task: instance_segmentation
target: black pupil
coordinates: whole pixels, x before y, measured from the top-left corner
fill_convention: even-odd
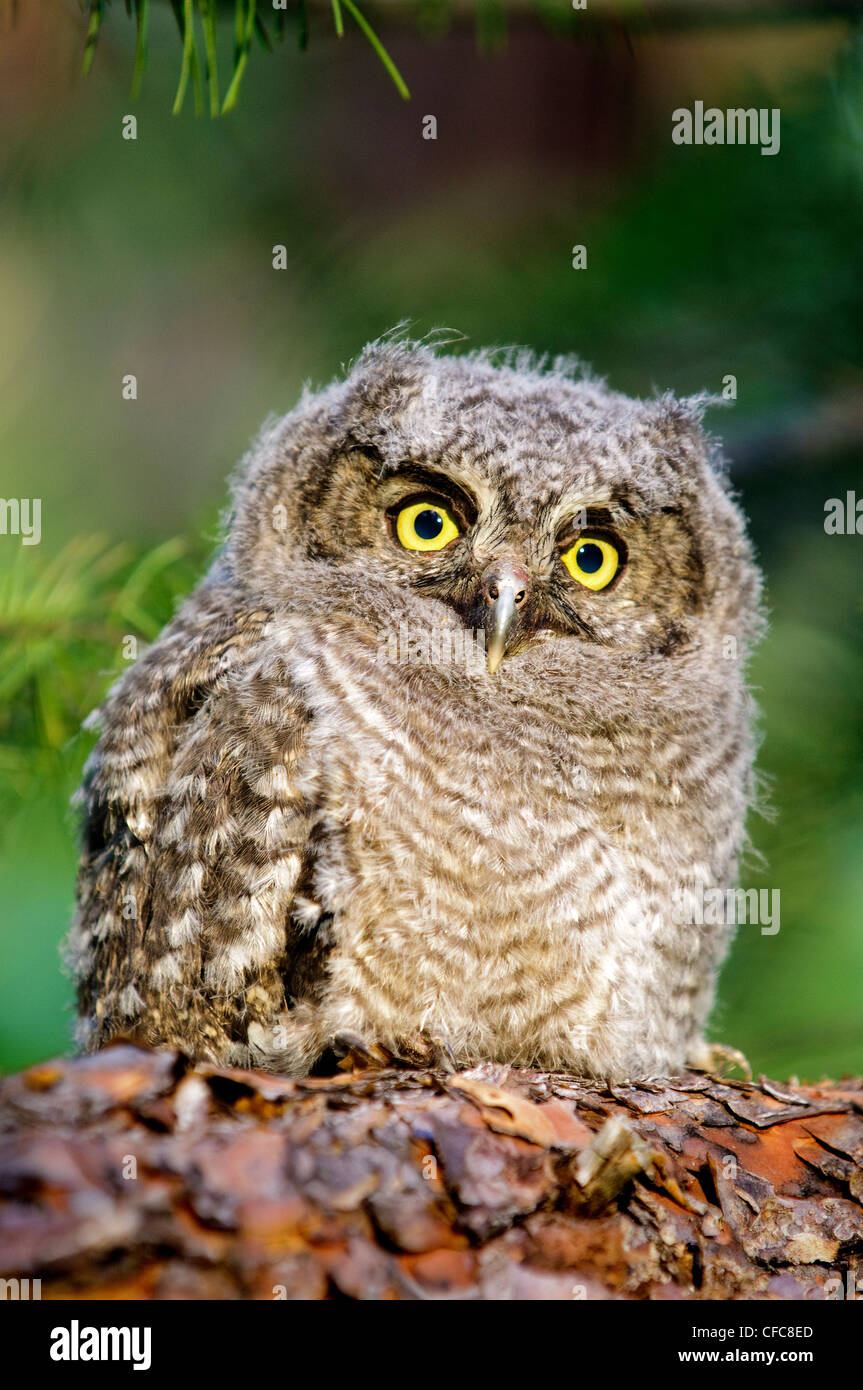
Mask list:
[[[594,543],[588,542],[579,547],[576,558],[579,566],[584,573],[594,574],[601,568],[603,561],[603,555],[600,546]]]
[[[438,511],[431,509],[425,509],[416,516],[414,524],[417,535],[423,540],[433,540],[439,535],[443,527],[443,518]]]

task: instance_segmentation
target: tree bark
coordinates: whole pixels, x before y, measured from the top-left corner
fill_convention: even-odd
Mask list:
[[[383,1068],[298,1080],[188,1063],[179,1056],[120,1045],[94,1056],[43,1063],[0,1083],[0,1274],[7,1279],[41,1279],[41,1298],[372,1299],[839,1299],[855,1286],[863,1254],[863,1081],[802,1086],[734,1081],[700,1073],[623,1086],[490,1065],[459,1073]]]

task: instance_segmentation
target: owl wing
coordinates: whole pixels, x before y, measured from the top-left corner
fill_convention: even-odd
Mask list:
[[[86,768],[80,798],[87,812],[79,882],[77,919],[69,940],[69,960],[78,979],[79,1037],[84,1046],[94,1049],[118,1034],[223,1062],[249,1061],[249,1028],[259,1040],[285,1012],[285,978],[303,950],[289,915],[306,866],[312,812],[296,786],[296,767],[303,748],[306,715],[278,659],[264,662],[261,637],[271,614],[239,608],[214,583],[198,591],[139,663],[116,684],[99,714],[103,732]]]

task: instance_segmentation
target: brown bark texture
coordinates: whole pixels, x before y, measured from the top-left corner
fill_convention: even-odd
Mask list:
[[[806,1086],[736,1081],[699,1073],[623,1086],[490,1065],[459,1073],[381,1067],[295,1081],[205,1065],[123,1044],[91,1057],[49,1061],[0,1082],[0,1276],[41,1280],[42,1299],[484,1299],[488,1300],[825,1299],[863,1274],[863,1081]]]

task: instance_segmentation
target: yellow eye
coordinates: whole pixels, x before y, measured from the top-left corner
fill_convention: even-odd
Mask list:
[[[614,577],[619,567],[620,559],[618,551],[611,542],[596,536],[583,535],[560,557],[572,577],[586,587],[594,591],[598,591],[606,587]]]
[[[404,548],[414,551],[440,551],[460,534],[458,525],[446,507],[439,502],[421,501],[409,504],[399,511],[396,518],[396,535]]]

